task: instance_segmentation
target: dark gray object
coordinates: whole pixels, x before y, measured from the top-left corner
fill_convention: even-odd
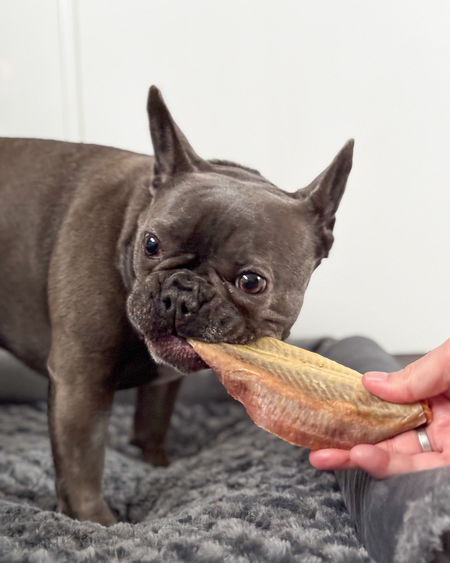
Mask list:
[[[361,540],[371,555],[381,563],[397,562],[406,563],[450,562],[450,466],[431,470],[401,475],[384,480],[373,479],[364,471],[350,471],[336,472],[336,476],[349,512],[354,520]],[[363,373],[369,371],[398,371],[399,364],[370,339],[355,337],[336,342],[328,341],[319,346],[319,352],[336,361]]]

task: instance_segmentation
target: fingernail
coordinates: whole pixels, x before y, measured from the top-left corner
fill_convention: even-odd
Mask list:
[[[389,374],[390,373],[384,372],[368,372],[363,376],[366,382],[381,382],[386,380]]]

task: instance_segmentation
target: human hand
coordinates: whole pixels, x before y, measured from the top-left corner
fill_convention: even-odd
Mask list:
[[[399,474],[429,469],[450,464],[450,338],[440,346],[399,372],[389,373],[369,372],[364,375],[362,381],[365,388],[381,398],[391,402],[408,403],[428,398],[433,415],[433,421],[425,428],[433,451],[424,452],[419,441],[417,430],[411,430],[374,445],[363,444],[355,446],[350,450],[326,449],[311,452],[309,458],[312,465],[318,469],[326,470],[357,469],[364,469],[374,477],[380,479]]]

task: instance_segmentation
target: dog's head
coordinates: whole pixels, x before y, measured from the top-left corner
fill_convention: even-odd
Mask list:
[[[353,141],[348,142],[329,167],[307,187],[291,194],[276,187],[254,170],[224,161],[205,161],[196,154],[172,118],[158,90],[151,87],[148,102],[151,134],[155,153],[155,166],[150,206],[141,215],[136,236],[133,263],[136,280],[128,300],[128,314],[133,324],[143,336],[154,359],[167,363],[186,373],[206,367],[185,339],[192,338],[208,342],[246,343],[263,336],[286,338],[301,309],[305,291],[312,273],[331,248],[336,211],[344,191],[352,162]]]

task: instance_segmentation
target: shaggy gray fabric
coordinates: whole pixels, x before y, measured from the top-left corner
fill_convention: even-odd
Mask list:
[[[115,404],[110,427],[110,444],[107,453],[104,484],[107,501],[123,522],[109,529],[90,523],[79,523],[55,512],[54,474],[48,437],[45,404],[25,405],[5,405],[0,407],[0,561],[5,562],[148,562],[223,562],[318,563],[322,562],[367,563],[371,560],[357,538],[333,474],[315,471],[307,461],[307,451],[290,445],[256,427],[238,403],[218,400],[208,404],[178,404],[168,439],[169,452],[173,461],[169,468],[154,468],[141,462],[136,448],[128,444],[132,406]]]

